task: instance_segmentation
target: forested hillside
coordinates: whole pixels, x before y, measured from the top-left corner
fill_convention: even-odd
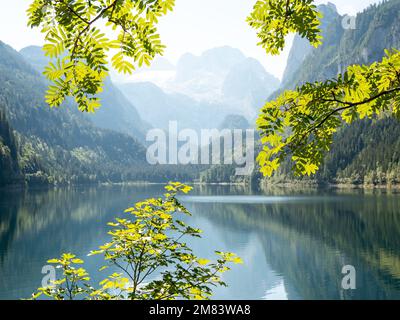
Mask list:
[[[386,48],[400,49],[400,0],[391,0],[378,5],[371,6],[363,12],[357,15],[356,24],[356,29],[344,29],[342,25],[342,17],[338,16],[327,29],[323,44],[320,48],[312,50],[299,68],[293,73],[292,78],[284,81],[285,85],[280,91],[293,88],[305,82],[321,81],[332,78],[344,71],[350,64],[369,64],[382,59]],[[337,134],[334,145],[326,158],[323,168],[315,177],[311,179],[319,183],[336,183],[377,185],[400,184],[400,160],[399,156],[400,144],[400,123],[394,119],[382,117],[378,119],[360,121],[344,128]],[[293,179],[290,169],[287,165],[275,179],[280,182]]]
[[[19,166],[21,171],[25,176],[28,182],[38,184],[77,182],[82,183],[98,180],[103,181],[120,181],[129,165],[144,163],[145,155],[145,149],[134,138],[110,131],[106,131],[95,128],[90,122],[84,119],[75,106],[68,104],[57,110],[51,110],[44,102],[44,95],[46,88],[46,84],[39,73],[25,61],[23,57],[11,48],[2,43],[0,47],[0,81],[2,85],[0,89],[0,99],[12,129],[15,133],[19,151]]]
[[[41,74],[25,60],[23,56],[4,43],[0,43],[0,104],[2,109],[1,124],[1,177],[0,186],[16,182],[37,185],[62,184],[78,184],[98,182],[149,181],[164,181],[177,178],[187,180],[189,169],[181,172],[173,168],[154,168],[149,166],[146,161],[146,149],[134,136],[135,131],[143,132],[131,125],[127,127],[132,130],[130,135],[100,128],[94,125],[94,121],[90,120],[90,115],[84,115],[77,110],[76,106],[69,102],[58,109],[51,109],[43,102],[47,84]],[[112,104],[110,101],[110,109],[105,121],[112,115]],[[126,99],[121,94],[120,99]],[[20,180],[20,173],[24,178]],[[118,95],[118,90],[113,92]],[[117,99],[114,104],[119,104]]]

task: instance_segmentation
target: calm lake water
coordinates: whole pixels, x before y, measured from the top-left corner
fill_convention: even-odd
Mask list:
[[[214,299],[400,299],[400,194],[374,191],[293,191],[286,189],[278,189],[261,193],[235,187],[196,187],[191,196],[181,197],[184,203],[194,215],[187,220],[191,225],[203,229],[203,239],[190,242],[197,254],[205,258],[213,258],[213,249],[234,252],[244,259],[244,265],[236,266],[223,277],[229,287],[215,289]],[[137,186],[133,187],[106,187],[13,192],[0,191],[0,299],[15,299],[28,297],[41,283],[42,276],[41,271],[47,260],[58,256],[63,252],[72,252],[86,259],[86,268],[96,280],[102,279],[97,270],[99,258],[86,257],[86,253],[109,240],[106,223],[136,201],[162,194],[163,186]],[[342,278],[341,270],[344,265],[353,265],[357,270],[356,290],[344,291],[341,286]]]

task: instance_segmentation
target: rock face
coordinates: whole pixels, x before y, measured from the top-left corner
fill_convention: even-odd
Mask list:
[[[255,59],[251,58],[247,58],[232,68],[225,79],[222,90],[223,94],[227,97],[230,97],[234,99],[245,99],[255,94],[263,93],[264,97],[278,88],[279,84],[279,80],[267,72],[261,64]]]
[[[292,78],[295,73],[299,68],[308,55],[312,52],[312,47],[307,39],[305,39],[296,34],[293,43],[292,47],[289,54],[287,65],[285,69],[281,84],[286,85]]]
[[[234,106],[238,109],[242,108],[250,120],[255,117],[259,108],[264,105],[269,95],[279,87],[280,82],[278,79],[267,72],[260,62],[252,58],[247,58],[232,68],[226,77],[222,87],[222,94],[225,100],[229,105]]]
[[[337,14],[335,19],[333,14],[331,21],[327,26],[324,33],[323,45],[316,49],[312,49],[295,72],[291,71],[293,77],[284,79],[281,89],[292,88],[299,84],[306,82],[320,81],[334,77],[341,73],[351,64],[366,64],[381,60],[385,54],[384,51],[389,48],[400,48],[400,0],[391,0],[378,5],[373,5],[356,16],[356,29],[344,29],[342,25],[342,17]],[[296,52],[296,48],[293,48],[292,56],[301,56]],[[332,4],[329,10],[333,10]]]
[[[186,54],[179,60],[175,79],[169,83],[166,90],[186,95],[198,101],[202,101],[232,104],[232,98],[236,98],[236,102],[240,104],[242,98],[248,101],[248,97],[262,88],[264,91],[264,99],[277,88],[279,81],[267,72],[263,66],[256,60],[251,58],[247,58],[240,50],[226,46],[209,50],[199,56],[195,56],[191,54]],[[247,83],[248,79],[252,82]]]
[[[287,65],[283,76],[281,85],[284,86],[288,84],[291,80],[309,54],[312,52],[313,48],[309,43],[308,40],[296,35],[294,39],[293,44],[291,50],[289,54]],[[321,21],[321,25],[322,35],[325,37],[327,34],[328,29],[332,23],[340,17],[340,16],[335,5],[329,2],[328,4],[318,6],[319,11],[324,15]]]

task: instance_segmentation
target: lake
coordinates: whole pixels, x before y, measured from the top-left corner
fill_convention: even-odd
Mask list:
[[[188,241],[199,256],[212,259],[214,250],[229,251],[238,254],[244,261],[244,265],[236,265],[223,277],[229,287],[216,289],[213,298],[218,299],[400,299],[400,193],[385,191],[357,191],[276,189],[260,192],[232,186],[197,186],[191,194],[180,198],[194,216],[187,219],[188,224],[203,230],[203,238]],[[48,259],[57,257],[64,252],[72,252],[85,259],[85,267],[96,281],[109,274],[105,271],[99,275],[96,269],[102,259],[86,256],[89,251],[106,242],[109,238],[106,224],[136,201],[163,194],[163,187],[156,185],[143,186],[118,186],[25,191],[21,192],[0,191],[0,299],[16,299],[29,297],[34,290],[41,285],[42,269]],[[350,264],[356,268],[356,290],[343,290],[342,285],[342,267]]]

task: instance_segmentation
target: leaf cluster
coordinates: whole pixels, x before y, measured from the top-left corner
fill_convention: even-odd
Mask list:
[[[104,81],[108,74],[108,63],[111,59],[112,66],[120,72],[131,73],[137,67],[150,64],[151,60],[158,54],[162,54],[165,47],[161,43],[157,29],[158,19],[174,8],[175,0],[34,0],[28,9],[29,27],[40,27],[45,36],[46,43],[43,48],[46,54],[51,60],[44,73],[51,82],[46,97],[47,103],[53,107],[59,107],[69,96],[74,97],[80,111],[93,112],[101,105],[97,96],[102,90]],[[109,37],[102,31],[107,29],[112,31]]]
[[[267,53],[275,55],[280,53],[284,49],[286,36],[291,33],[297,33],[302,37],[308,39],[313,46],[317,47],[321,44],[320,25],[320,19],[323,16],[317,11],[317,7],[313,4],[314,0],[258,0],[255,5],[252,12],[247,19],[248,24],[253,28],[257,30],[257,35],[260,40],[259,45],[263,47]]]

